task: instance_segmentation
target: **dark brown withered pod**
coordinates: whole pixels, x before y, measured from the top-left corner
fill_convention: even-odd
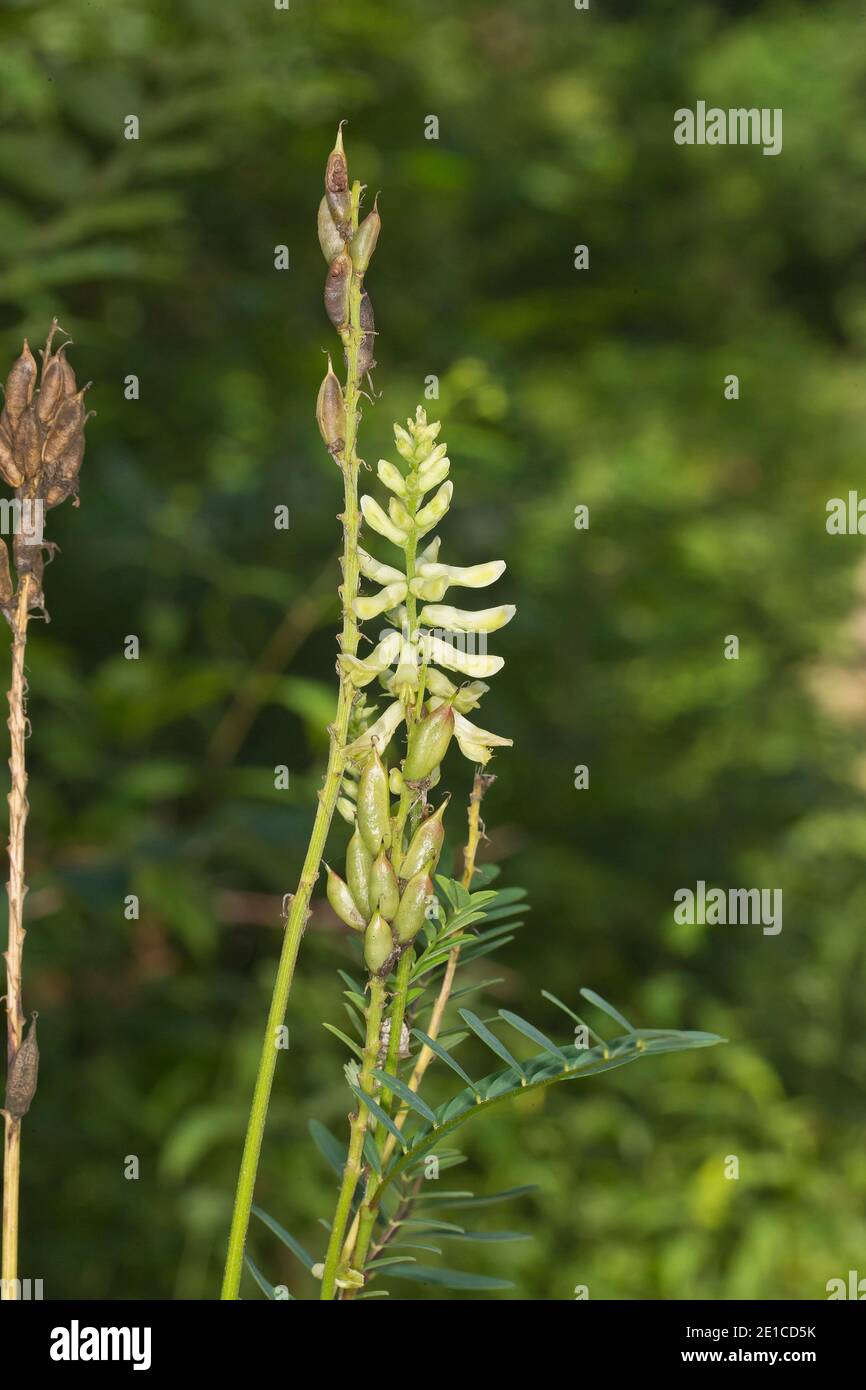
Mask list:
[[[20,1176],[21,1124],[35,1094],[38,1066],[35,1018],[23,1042],[22,965],[24,939],[23,910],[25,894],[25,834],[28,811],[25,742],[27,731],[25,662],[28,622],[33,610],[44,612],[43,573],[46,554],[50,557],[55,547],[44,536],[45,515],[71,495],[76,500],[88,415],[83,402],[87,386],[79,390],[73,369],[66,357],[67,342],[54,350],[54,339],[61,330],[56,319],[52,322],[39,367],[26,341],[7,378],[0,422],[0,474],[14,491],[14,500],[1,509],[5,530],[11,529],[14,578],[6,542],[0,537],[0,609],[12,629],[12,666],[9,705],[11,791],[8,798],[9,816],[8,946],[6,953],[7,1075],[5,1108],[4,1183],[0,1298],[16,1298],[18,1261],[18,1200]]]

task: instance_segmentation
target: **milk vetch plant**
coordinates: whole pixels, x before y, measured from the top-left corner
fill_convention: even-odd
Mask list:
[[[496,1018],[535,1051],[520,1060],[483,1017],[463,1006],[449,1023],[447,1010],[495,981],[461,980],[460,972],[508,943],[527,909],[523,889],[492,887],[497,871],[477,865],[483,799],[495,779],[487,769],[494,753],[511,747],[511,739],[482,727],[476,713],[504,659],[487,651],[487,637],[510,623],[516,608],[506,602],[471,609],[444,601],[451,591],[485,590],[502,579],[506,563],[469,555],[461,565],[441,561],[439,534],[453,500],[452,466],[437,423],[422,410],[394,430],[394,457],[377,462],[382,497],[357,493],[358,374],[373,365],[374,318],[362,279],[381,229],[377,207],[359,224],[357,184],[350,198],[340,138],[327,166],[318,235],[328,263],[324,306],[346,349],[347,383],[343,389],[329,361],[316,406],[320,431],[346,482],[343,573],[344,624],[339,658],[340,700],[317,825],[337,809],[350,831],[340,870],[326,863],[326,895],[335,915],[355,937],[363,980],[341,971],[353,1036],[326,1022],[349,1051],[344,1073],[353,1106],[346,1140],[311,1120],[312,1137],[339,1180],[323,1258],[316,1259],[271,1215],[252,1205],[251,1186],[242,1194],[255,1214],[319,1280],[323,1301],[387,1296],[390,1279],[412,1279],[433,1286],[486,1290],[506,1287],[503,1281],[418,1260],[418,1251],[440,1254],[439,1240],[483,1238],[460,1225],[429,1215],[424,1185],[427,1159],[435,1148],[438,1172],[461,1161],[460,1152],[444,1144],[464,1123],[525,1090],[582,1078],[658,1053],[711,1045],[719,1039],[706,1033],[635,1029],[617,1010],[588,989],[581,995],[615,1022],[622,1032],[606,1041],[563,1002],[547,996],[569,1016],[574,1042],[558,1044],[515,1012],[501,1009]],[[450,794],[443,789],[443,767],[454,746],[475,768],[460,880],[439,872]],[[244,1250],[235,1230],[223,1296],[237,1297],[241,1258],[268,1298],[282,1295]],[[474,1079],[453,1053],[472,1034],[494,1054],[500,1069]],[[443,1105],[434,1106],[420,1091],[434,1060],[460,1080],[461,1088]],[[517,1194],[438,1193],[437,1210],[462,1210]],[[325,841],[315,832],[301,884],[311,889]]]

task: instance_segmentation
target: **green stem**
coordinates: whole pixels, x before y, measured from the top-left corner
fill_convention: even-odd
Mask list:
[[[343,1238],[356,1188],[361,1175],[363,1147],[368,1121],[368,1110],[359,1100],[357,1108],[351,1119],[351,1132],[348,1152],[325,1260],[320,1298],[325,1302],[334,1298]],[[378,976],[372,976],[370,982],[370,1001],[367,1011],[366,1038],[359,1084],[364,1094],[373,1094],[372,1073],[378,1059],[385,992],[385,984]]]
[[[292,898],[265,1031],[242,1156],[232,1218],[221,1296],[222,1300],[238,1299],[248,1225],[278,1051],[278,1032],[284,1022],[297,959],[308,915],[309,905],[340,790],[344,766],[343,752],[348,740],[349,724],[355,692],[348,678],[341,679],[336,718],[330,730],[331,740],[327,770],[297,890]],[[347,375],[344,393],[346,408],[346,440],[341,465],[344,481],[343,539],[341,596],[343,612],[340,651],[353,655],[357,652],[359,633],[353,605],[359,589],[358,537],[359,530],[357,434],[360,387],[357,358],[362,336],[360,321],[361,277],[353,276],[350,292],[349,323],[346,338]],[[356,183],[353,189],[353,230],[357,228],[360,187]]]

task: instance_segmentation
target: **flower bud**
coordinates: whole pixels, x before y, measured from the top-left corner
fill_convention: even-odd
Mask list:
[[[349,311],[349,296],[352,272],[352,263],[350,257],[343,251],[331,263],[327,273],[324,292],[324,304],[328,318],[338,331],[344,329],[348,321]]]
[[[377,471],[380,479],[390,491],[395,492],[400,498],[405,498],[407,491],[405,481],[399,470],[387,460],[379,459],[377,467]]]
[[[403,892],[393,926],[397,941],[401,946],[410,943],[424,924],[428,902],[435,892],[432,881],[426,872],[419,872],[411,878]]]
[[[434,814],[430,816],[419,825],[411,841],[400,866],[400,877],[408,881],[422,870],[431,874],[438,863],[445,837],[443,818],[448,802],[447,796]]]
[[[329,451],[333,456],[342,451],[345,445],[346,423],[346,409],[341,384],[333,371],[331,359],[329,355],[327,373],[321,384],[317,400],[316,415],[321,435]]]
[[[376,914],[366,927],[364,943],[364,959],[370,973],[378,975],[385,973],[394,951],[394,943],[390,926],[381,915]]]
[[[371,855],[376,857],[382,847],[388,848],[391,842],[390,819],[390,805],[387,775],[377,748],[374,747],[371,755],[368,759],[359,780],[357,806],[357,823],[360,834]]]
[[[449,481],[444,481],[430,501],[416,513],[415,524],[419,534],[429,531],[444,517],[449,508],[453,492],[453,484]]]
[[[344,240],[348,239],[351,230],[352,212],[352,202],[349,190],[347,161],[344,154],[341,125],[338,131],[335,145],[328,158],[325,176],[325,195],[334,223]]]
[[[427,624],[432,627],[454,632],[491,633],[501,628],[511,621],[516,611],[515,605],[503,605],[475,611],[464,610],[444,604],[430,603],[424,606],[419,615],[419,622]]]
[[[384,511],[378,502],[366,493],[360,500],[361,510],[365,520],[374,530],[400,547],[404,546],[408,538],[407,532],[396,526]]]
[[[21,354],[13,365],[6,380],[5,391],[4,415],[8,420],[13,432],[16,428],[23,411],[31,404],[37,372],[37,365],[29,346],[28,340],[25,338]]]
[[[383,850],[373,862],[369,878],[369,895],[372,912],[378,912],[389,921],[393,920],[399,904],[400,897],[396,875],[393,866]]]
[[[408,753],[403,765],[404,778],[409,781],[420,781],[429,776],[443,759],[454,732],[454,715],[450,705],[443,704],[415,726],[410,735]]]
[[[345,243],[334,221],[326,197],[323,197],[319,205],[317,221],[317,227],[320,246],[326,261],[330,265],[333,260],[345,250]]]
[[[359,275],[364,275],[376,246],[381,226],[381,221],[376,204],[373,209],[359,226],[350,244],[350,253],[356,270]]]
[[[351,892],[344,880],[325,864],[328,876],[326,893],[328,901],[336,914],[344,924],[358,931],[365,931],[366,919],[361,915]]]
[[[353,900],[366,922],[372,914],[374,908],[371,904],[368,885],[370,873],[374,859],[357,829],[348,843],[346,858],[346,871],[349,890]]]
[[[398,583],[386,586],[376,595],[358,597],[353,602],[353,611],[360,621],[367,621],[378,616],[382,613],[394,608],[406,598],[407,586],[404,579]]]

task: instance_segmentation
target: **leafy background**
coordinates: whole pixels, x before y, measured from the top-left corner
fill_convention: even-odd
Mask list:
[[[0,20],[0,330],[7,363],[26,332],[38,342],[54,312],[74,337],[78,377],[95,381],[81,507],[51,513],[61,554],[45,576],[52,621],[31,640],[32,771],[26,1005],[41,1010],[42,1077],[25,1133],[23,1274],[44,1279],[47,1297],[198,1298],[216,1294],[247,1106],[279,939],[279,904],[297,874],[332,711],[339,479],[317,439],[311,409],[331,338],[320,307],[323,270],[314,225],[324,156],[344,115],[351,170],[380,195],[384,227],[369,283],[377,314],[380,401],[365,413],[364,452],[374,462],[435,373],[458,487],[446,542],[457,563],[503,555],[520,615],[499,642],[509,661],[486,703],[484,724],[515,736],[487,803],[488,858],[529,889],[535,912],[505,956],[494,998],[563,1040],[562,1019],[539,995],[593,985],[643,1025],[715,1029],[732,1043],[535,1095],[465,1132],[469,1159],[455,1184],[481,1193],[536,1182],[509,1220],[533,1241],[471,1250],[471,1268],[513,1278],[515,1298],[566,1299],[583,1283],[593,1298],[824,1298],[826,1281],[863,1266],[866,611],[862,539],[827,537],[825,502],[859,485],[866,418],[866,135],[866,38],[861,4],[729,3],[490,4],[490,0],[292,0],[290,11],[226,0],[8,0]],[[260,1174],[259,1201],[311,1248],[322,1249],[334,1182],[305,1133],[311,1116],[339,1130],[348,1108],[340,1045],[320,1024],[342,1020],[336,966],[352,967],[352,945],[318,909],[307,933]],[[784,153],[674,146],[671,113],[697,101],[784,108]],[[676,927],[672,892],[697,881],[784,889],[784,929]],[[315,1293],[307,1273],[259,1226],[255,1259],[300,1297]],[[455,850],[469,770],[452,757]],[[590,271],[573,270],[575,244],[590,245]],[[273,790],[275,764],[291,768],[290,791]],[[722,659],[725,635],[740,636],[740,661]],[[727,373],[740,375],[740,401],[722,398]],[[591,507],[590,531],[574,531],[576,504]],[[572,768],[589,764],[590,790],[575,791]],[[444,1099],[451,1083],[432,1069],[429,1094]],[[141,140],[122,139],[127,114],[140,116]],[[290,531],[273,529],[276,505],[291,507]],[[141,895],[141,920],[124,919],[128,893]],[[126,374],[140,377],[141,400],[124,399]],[[290,247],[290,271],[273,269],[277,244]],[[725,1156],[739,1156],[740,1180],[724,1180]],[[440,118],[439,142],[424,140],[426,115]],[[140,637],[141,659],[123,659],[128,634]],[[142,1176],[126,1181],[123,1160],[135,1154]]]

